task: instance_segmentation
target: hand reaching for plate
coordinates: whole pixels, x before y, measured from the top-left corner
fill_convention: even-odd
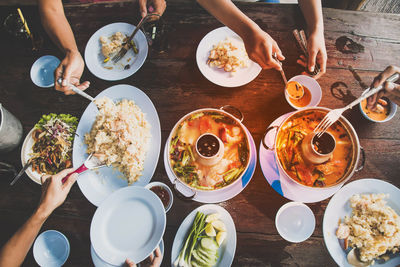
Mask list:
[[[55,71],[54,76],[55,74],[55,81],[56,81],[60,78],[62,78],[62,84],[60,85],[56,82],[55,83],[55,89],[63,92],[67,95],[71,94],[75,94],[67,85],[69,83],[74,85],[80,89],[83,90],[87,89],[91,82],[87,81],[80,83],[80,79],[82,75],[84,68],[84,62],[81,55],[78,51],[72,51],[67,53],[65,57]]]
[[[161,263],[162,259],[162,256],[161,251],[159,247],[157,247],[155,251],[146,259],[141,263],[141,266],[152,267],[159,267]],[[136,267],[137,265],[132,261],[128,259],[126,259],[125,264],[128,267]]]
[[[166,1],[164,0],[139,0],[139,5],[142,18],[143,16],[144,18],[147,14],[148,12],[148,8],[150,13],[156,13],[162,16],[166,8]],[[149,8],[148,6],[149,4]]]

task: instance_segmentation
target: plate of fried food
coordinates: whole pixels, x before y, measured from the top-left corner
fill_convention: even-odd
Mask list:
[[[129,185],[144,186],[148,184],[154,173],[159,157],[161,141],[161,132],[160,123],[157,112],[150,98],[138,88],[128,85],[117,85],[109,88],[100,93],[93,102],[88,105],[82,116],[76,132],[77,136],[73,145],[73,164],[74,168],[81,166],[90,155],[94,155],[106,166],[84,172],[78,177],[78,184],[85,197],[93,204],[97,206],[109,195],[116,190]]]
[[[101,28],[92,35],[87,44],[85,50],[85,61],[88,68],[95,76],[101,79],[112,81],[124,79],[134,74],[143,64],[147,57],[148,51],[148,45],[146,37],[140,29],[130,43],[130,48],[124,57],[117,62],[113,62],[113,57],[117,54],[123,45],[136,28],[135,26],[127,23],[112,23]]]
[[[256,78],[261,71],[262,68],[256,63],[249,59],[242,39],[234,32],[227,27],[220,27],[208,33],[199,43],[196,54],[196,59],[198,67],[202,74],[210,81],[218,85],[225,87],[238,87],[247,84]]]
[[[328,250],[332,257],[339,266],[398,266],[400,263],[400,190],[395,186],[389,183],[376,179],[362,179],[350,183],[346,185],[333,196],[328,205],[325,212],[323,222],[323,234],[325,243]]]
[[[78,123],[78,119],[70,114],[56,114],[52,113],[43,115],[26,137],[21,150],[21,162],[23,166],[30,163],[30,165],[25,172],[34,182],[41,184],[41,175],[53,175],[63,170],[63,169],[72,167],[72,147]]]

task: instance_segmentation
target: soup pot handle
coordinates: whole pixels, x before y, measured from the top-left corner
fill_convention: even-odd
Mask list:
[[[194,191],[190,189],[193,193],[194,192],[192,196],[186,196],[180,192],[179,191],[176,186],[178,182],[179,183],[180,183],[178,179],[175,179],[173,183],[172,181],[173,186],[173,190],[179,199],[186,201],[192,201],[195,196],[196,196],[197,192]]]
[[[362,158],[362,160],[360,165],[356,170],[355,168],[355,172],[357,172],[361,171],[364,167],[366,159],[365,151],[363,147],[360,146],[360,150]]]
[[[238,118],[238,120],[241,122],[243,122],[244,118],[244,116],[242,112],[237,108],[231,105],[227,105],[220,107],[220,110],[226,111],[227,112],[231,114],[231,113],[225,110],[225,109],[229,108],[235,111],[239,114],[240,118],[239,119],[238,117],[232,114],[234,117]]]
[[[270,131],[275,128],[277,128],[280,126],[272,126],[268,127],[263,136],[261,142],[262,140],[262,143],[265,149],[266,148],[268,150],[273,150],[276,148],[274,147],[271,148],[266,144],[265,139],[266,136],[269,132]]]

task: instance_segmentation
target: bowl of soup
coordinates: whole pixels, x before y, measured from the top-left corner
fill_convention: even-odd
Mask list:
[[[285,98],[289,105],[296,109],[302,109],[308,107],[313,107],[317,106],[320,102],[322,95],[322,91],[320,86],[317,81],[313,78],[305,75],[298,75],[291,78],[286,85],[285,90]]]
[[[178,121],[172,130],[167,141],[169,145],[168,150],[168,165],[175,177],[175,183],[181,183],[190,189],[195,192],[199,190],[205,192],[219,190],[229,187],[240,181],[242,176],[249,166],[250,152],[250,146],[248,133],[242,123],[243,117],[239,111],[241,118],[236,117],[227,111],[227,108],[216,109],[210,108],[196,110],[186,115]]]
[[[330,127],[327,130],[326,138],[315,139],[313,131],[330,109],[319,107],[306,108],[293,113],[281,123],[281,125],[275,128],[276,132],[274,144],[266,144],[263,137],[263,143],[266,148],[275,151],[275,157],[279,170],[296,183],[309,188],[323,189],[333,187],[344,183],[351,178],[354,172],[362,169],[365,160],[364,156],[360,167],[359,162],[363,153],[358,137],[354,129],[348,120],[342,117]],[[315,152],[311,153],[305,147],[308,147]],[[265,135],[271,130],[275,127],[270,127],[265,134]]]
[[[372,109],[367,108],[367,99],[364,100],[359,104],[361,112],[365,118],[373,122],[379,122],[377,123],[386,122],[392,119],[397,111],[397,105],[389,99],[386,97],[382,97],[377,101],[377,105]],[[367,93],[369,91],[367,88],[367,90],[363,92],[363,94]]]

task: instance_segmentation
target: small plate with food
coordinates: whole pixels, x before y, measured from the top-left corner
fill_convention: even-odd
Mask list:
[[[400,256],[399,252],[400,246],[400,190],[390,183],[376,179],[360,179],[346,185],[333,196],[328,205],[325,211],[323,222],[323,233],[325,244],[330,254],[339,266],[398,266],[400,263]]]
[[[242,39],[234,32],[227,27],[220,27],[208,33],[199,43],[196,54],[196,59],[198,67],[202,74],[210,81],[218,85],[225,87],[238,87],[247,84],[256,78],[261,71],[262,68],[256,63],[249,59]]]
[[[172,247],[171,256],[171,266],[177,267],[184,266],[222,266],[231,266],[235,254],[237,241],[235,225],[233,220],[229,213],[222,207],[212,204],[208,204],[199,207],[192,211],[184,220],[181,224],[175,236]]]
[[[78,119],[72,115],[66,114],[56,114],[53,113],[43,116],[25,138],[21,151],[21,162],[24,167],[30,159],[32,165],[26,170],[26,174],[36,183],[41,184],[41,176],[46,174],[51,175],[55,174],[66,168],[72,168],[72,147],[78,123]]]
[[[90,103],[83,114],[77,129],[77,135],[73,147],[73,166],[78,167],[85,161],[89,154],[93,154],[101,161],[110,166],[82,173],[78,179],[78,184],[82,192],[91,203],[97,206],[109,195],[116,190],[129,185],[144,186],[148,184],[154,173],[158,161],[161,142],[161,129],[157,112],[152,102],[145,93],[135,87],[128,85],[115,85],[101,92],[95,99],[94,103]]]
[[[85,50],[85,61],[88,68],[95,76],[101,79],[113,81],[127,78],[136,72],[143,64],[146,59],[148,52],[148,46],[146,37],[140,29],[131,41],[131,48],[122,59],[115,63],[111,60],[119,51],[125,41],[133,32],[136,27],[127,23],[112,23],[101,28],[92,35],[87,44]]]

